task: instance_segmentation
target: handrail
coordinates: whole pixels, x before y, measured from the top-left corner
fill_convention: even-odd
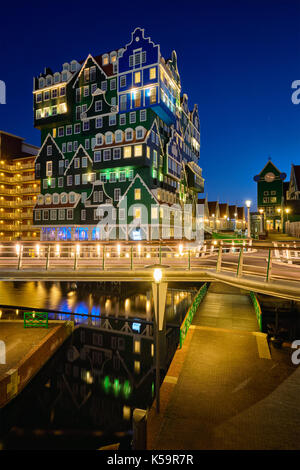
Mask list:
[[[260,305],[257,297],[255,293],[251,291],[250,290],[250,294],[249,294],[253,304],[257,319],[260,331],[262,331],[262,314]]]
[[[205,283],[199,290],[194,299],[183,321],[182,325],[180,329],[179,346],[179,348],[182,348],[184,340],[185,340],[188,330],[191,324],[195,314],[201,302],[205,296],[207,292],[209,285],[209,283]]]

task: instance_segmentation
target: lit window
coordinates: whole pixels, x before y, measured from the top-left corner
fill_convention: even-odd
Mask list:
[[[130,158],[131,156],[131,146],[128,146],[124,147],[124,155],[123,153],[124,158]]]
[[[134,148],[134,155],[135,157],[139,157],[142,156],[143,152],[143,150],[142,145],[135,145]]]
[[[150,93],[150,104],[156,103],[156,88],[151,88]]]
[[[140,219],[141,217],[141,209],[136,207],[134,209],[134,216],[136,219]]]
[[[141,198],[141,190],[140,188],[136,188],[134,192],[134,196],[135,200],[140,200]]]
[[[155,79],[156,77],[156,68],[154,67],[152,68],[150,68],[149,77],[151,80]]]
[[[141,72],[135,72],[134,77],[134,82],[135,84],[139,84],[141,81]]]

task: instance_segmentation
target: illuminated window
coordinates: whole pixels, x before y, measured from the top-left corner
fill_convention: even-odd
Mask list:
[[[140,361],[134,361],[134,372],[137,374],[141,373],[140,372]]]
[[[151,80],[156,78],[156,68],[154,67],[152,68],[150,68],[149,75],[149,77]]]
[[[135,84],[139,84],[141,81],[141,72],[135,72],[134,77],[134,82]]]
[[[156,88],[151,88],[150,93],[150,104],[156,103]]]
[[[136,107],[140,107],[141,105],[141,92],[139,91],[135,93],[134,98],[134,106]]]
[[[156,207],[152,207],[151,210],[151,218],[153,219],[157,219],[158,217],[158,208]]]
[[[140,354],[140,341],[136,340],[134,342],[134,353]]]
[[[143,148],[142,145],[135,145],[134,148],[134,155],[135,157],[139,157],[142,156],[143,152]]]
[[[53,128],[52,134],[55,139],[57,134],[56,128]]]
[[[104,56],[103,54],[102,61],[102,65],[108,65],[109,61],[109,58],[107,54],[105,54]]]
[[[131,146],[128,146],[124,147],[124,155],[123,153],[124,158],[130,158],[131,156]]]
[[[141,190],[140,188],[136,188],[134,192],[134,196],[135,200],[140,200],[141,198]]]
[[[150,148],[151,147],[147,146],[147,158],[150,159]]]

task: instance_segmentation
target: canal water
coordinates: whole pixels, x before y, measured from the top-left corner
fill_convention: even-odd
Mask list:
[[[148,409],[152,404],[155,394],[153,326],[153,302],[150,284],[114,283],[79,283],[75,284],[34,282],[18,283],[0,282],[1,319],[20,319],[24,308],[39,308],[67,313],[52,314],[52,318],[75,320],[76,326],[73,334],[47,363],[21,394],[0,411],[0,446],[5,449],[95,449],[111,443],[120,442],[121,448],[129,448],[132,438],[132,417],[134,408]],[[183,286],[169,285],[166,303],[167,331],[165,368],[162,372],[162,378],[177,348],[179,337],[179,326],[199,286]],[[101,317],[108,319],[104,329]]]

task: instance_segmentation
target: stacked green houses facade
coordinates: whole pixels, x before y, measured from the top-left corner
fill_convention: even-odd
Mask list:
[[[41,180],[41,191],[34,210],[34,224],[41,228],[41,240],[154,239],[189,237],[188,230],[182,231],[183,219],[192,232],[196,225],[198,193],[204,192],[204,182],[198,162],[200,154],[200,133],[198,109],[196,105],[190,111],[187,94],[182,94],[176,54],[173,50],[171,59],[165,60],[160,53],[160,47],[144,36],[144,30],[138,28],[131,34],[131,41],[120,49],[94,57],[89,54],[85,61],[65,63],[61,72],[54,73],[49,69],[34,79],[34,107],[35,127],[41,130],[42,145],[35,163],[36,177]],[[184,218],[182,210],[184,205],[189,205]]]

